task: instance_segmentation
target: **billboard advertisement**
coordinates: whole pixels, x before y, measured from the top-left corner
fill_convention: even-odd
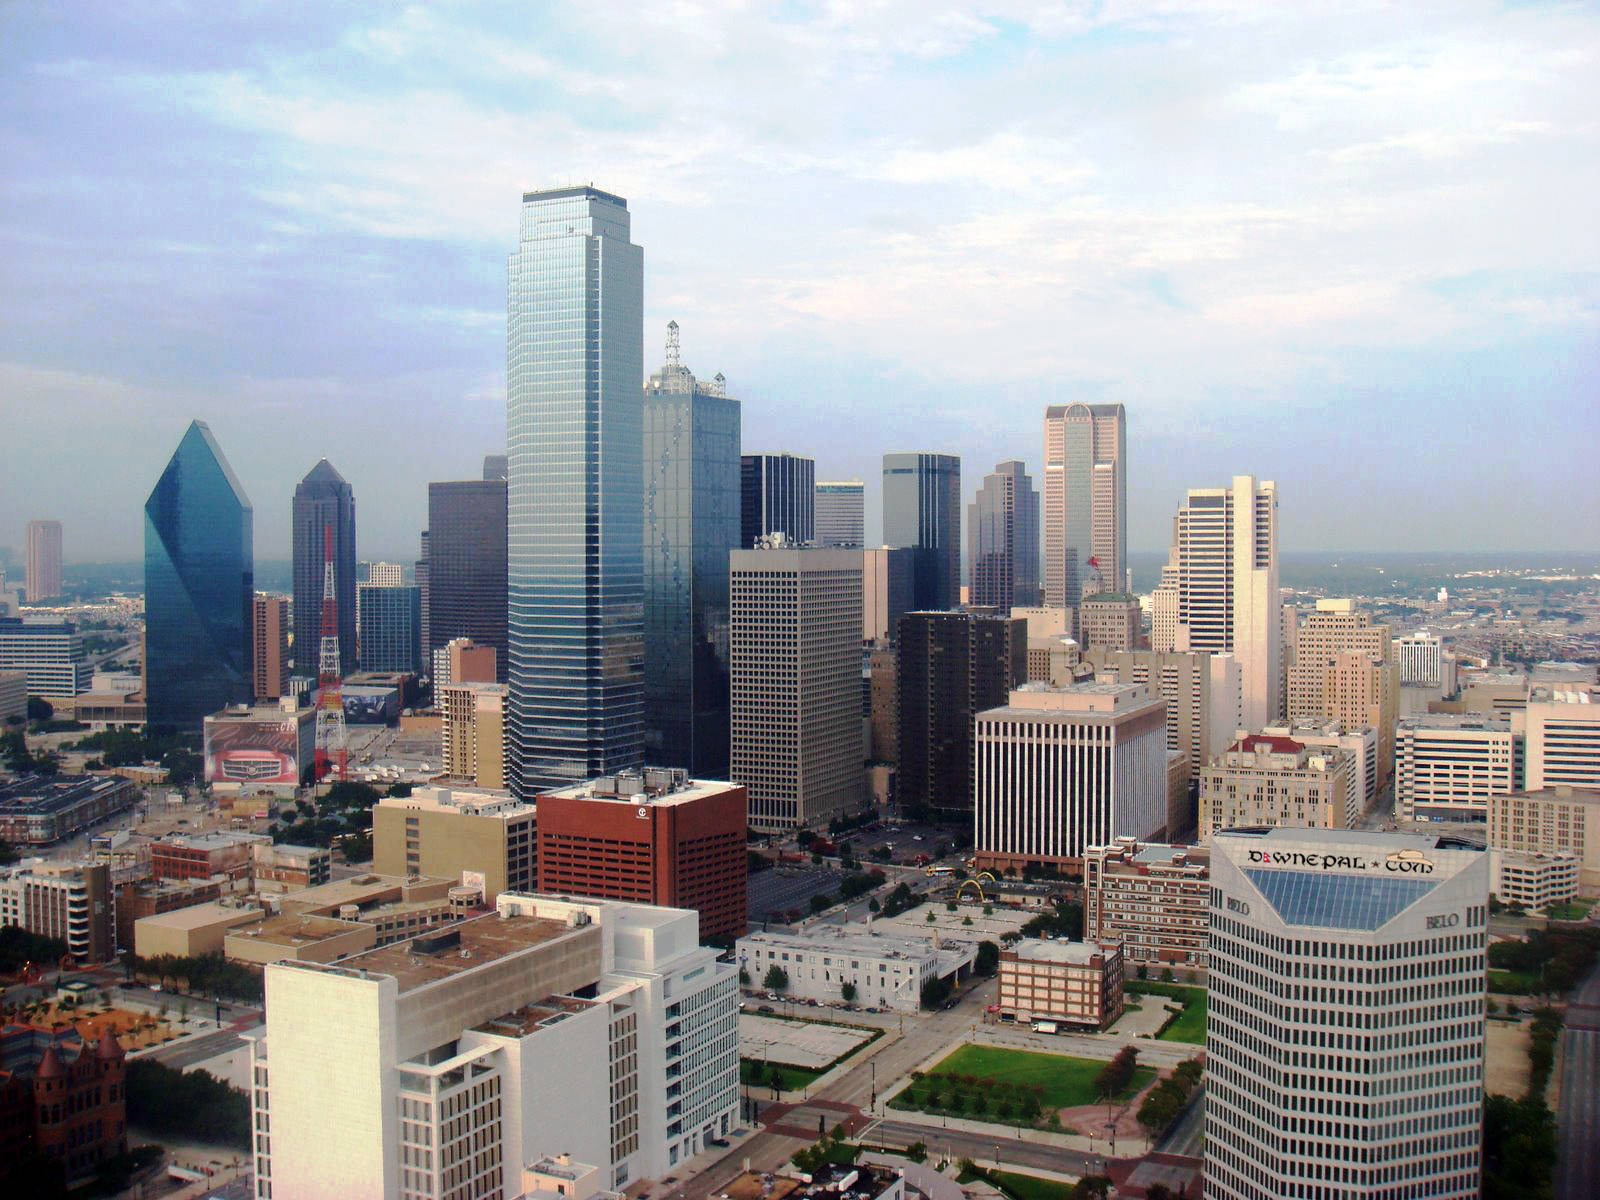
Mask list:
[[[298,784],[305,763],[303,757],[310,740],[311,725],[307,715],[286,714],[282,717],[218,720],[208,717],[204,724],[205,775],[208,783],[244,786]]]
[[[393,724],[398,720],[400,707],[400,694],[398,688],[345,685],[341,691],[346,723],[350,725],[367,724]]]

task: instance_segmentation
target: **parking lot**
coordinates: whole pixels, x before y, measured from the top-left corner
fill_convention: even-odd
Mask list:
[[[856,1049],[869,1039],[871,1032],[836,1025],[787,1020],[742,1012],[739,1017],[740,1057],[814,1069],[819,1069]]]
[[[809,900],[815,894],[836,893],[844,874],[831,868],[810,866],[800,867],[785,866],[768,869],[749,876],[747,883],[747,919],[753,923],[768,921],[783,923],[789,919],[785,914],[794,913],[796,920],[810,914]]]

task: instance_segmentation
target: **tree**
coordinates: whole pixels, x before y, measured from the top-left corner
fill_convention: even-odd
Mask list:
[[[44,698],[37,696],[28,696],[26,703],[26,714],[29,721],[48,721],[53,719],[54,713],[53,706]]]
[[[1132,1081],[1136,1068],[1138,1051],[1134,1046],[1128,1045],[1118,1052],[1095,1077],[1095,1089],[1102,1098],[1112,1098],[1123,1092]]]
[[[395,782],[387,791],[386,796],[398,798],[403,798],[411,796],[413,791],[413,785],[406,782]]]
[[[919,1140],[908,1145],[904,1150],[904,1154],[907,1159],[915,1163],[923,1163],[927,1157],[927,1147],[925,1143]]]
[[[764,986],[766,990],[781,992],[788,990],[790,982],[787,972],[780,966],[774,964],[769,967],[764,978]]]
[[[126,1092],[128,1123],[159,1135],[190,1138],[246,1149],[250,1144],[250,1106],[248,1097],[203,1071],[181,1072],[146,1057],[127,1061]]]
[[[878,899],[874,897],[869,899],[868,910],[872,913],[876,914],[880,912],[882,907]]]
[[[809,905],[812,913],[819,913],[832,906],[835,902],[835,898],[830,893],[817,893],[810,897]]]
[[[846,980],[841,987],[841,994],[842,998],[847,1004],[854,1003],[857,993],[856,985],[852,982]]]
[[[1484,1172],[1482,1194],[1485,1200],[1546,1200],[1551,1194],[1551,1182],[1557,1155],[1555,1122],[1549,1110],[1540,1099],[1513,1100],[1506,1096],[1491,1095],[1486,1098],[1484,1113]]]
[[[975,973],[985,976],[993,975],[996,971],[998,966],[1000,950],[999,946],[993,941],[985,940],[978,945],[974,967]]]
[[[748,987],[750,983],[750,975],[748,970],[745,966],[741,965],[739,971],[739,980],[742,987]]]
[[[947,1000],[951,993],[951,986],[947,980],[939,977],[932,977],[924,984],[921,993],[921,1001],[922,1007],[930,1009],[937,1008]]]

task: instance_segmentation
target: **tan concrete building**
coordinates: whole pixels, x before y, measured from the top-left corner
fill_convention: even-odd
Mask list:
[[[1286,737],[1299,742],[1314,751],[1319,748],[1342,750],[1348,752],[1347,777],[1347,825],[1354,828],[1365,811],[1373,805],[1377,795],[1377,730],[1371,726],[1345,726],[1335,721],[1313,721],[1274,724],[1263,728],[1260,733]],[[1251,731],[1242,729],[1236,731],[1235,740],[1249,736]]]
[[[134,925],[143,918],[222,899],[224,879],[159,881],[146,878],[123,883],[116,887],[116,905],[115,922],[118,948],[125,950],[134,950]]]
[[[1103,1030],[1116,1021],[1124,1012],[1122,947],[1112,940],[1103,942],[1024,939],[999,953],[998,1006],[1002,1019]]]
[[[1525,737],[1525,786],[1529,791],[1558,786],[1589,789],[1600,788],[1600,696],[1587,689],[1550,689],[1541,687],[1533,690],[1524,711],[1512,726],[1523,730]]]
[[[403,877],[414,873],[460,881],[468,877],[482,884],[484,903],[491,904],[504,891],[533,892],[537,884],[536,806],[516,800],[507,793],[445,786],[416,787],[408,797],[384,797],[373,809],[374,870],[380,874]]]
[[[1242,720],[1242,684],[1237,662],[1231,655],[1125,650],[1090,649],[1084,653],[1084,661],[1093,668],[1096,680],[1145,685],[1166,702],[1167,748],[1184,754],[1190,778],[1232,742]]]
[[[1133,838],[1118,838],[1113,844],[1084,849],[1084,937],[1087,942],[1120,942],[1128,965],[1201,970],[1207,968],[1209,943],[1209,848],[1142,843]]]
[[[443,685],[436,689],[442,719],[441,740],[445,774],[452,780],[460,780],[479,788],[498,790],[506,787],[504,748],[504,709],[508,687],[502,684],[474,682]]]
[[[1579,891],[1586,896],[1600,896],[1600,790],[1576,789],[1560,786],[1548,790],[1491,796],[1488,800],[1488,843],[1489,849],[1527,853],[1572,853],[1579,861]]]
[[[872,647],[868,654],[869,685],[868,758],[874,763],[895,764],[898,760],[898,719],[897,655],[894,647],[882,645]]]
[[[1348,599],[1323,599],[1297,630],[1294,663],[1287,671],[1288,688],[1287,715],[1290,721],[1332,720],[1346,727],[1372,725],[1378,732],[1378,784],[1383,787],[1392,777],[1394,766],[1394,739],[1400,699],[1400,668],[1394,654],[1389,626],[1372,624],[1370,615]]]
[[[256,593],[253,600],[254,693],[257,703],[279,700],[288,691],[290,630],[289,599],[284,596]]]
[[[0,872],[0,927],[13,925],[40,936],[58,939],[66,944],[68,952],[81,963],[111,962],[116,950],[114,907],[109,866],[97,863],[52,863],[34,859]]]
[[[439,669],[434,684],[454,684],[480,682],[494,683],[497,679],[498,657],[495,646],[477,644],[469,637],[460,637],[451,640],[441,651],[435,651],[435,660]]]
[[[1084,598],[1078,610],[1078,639],[1086,654],[1099,649],[1113,652],[1136,650],[1140,643],[1141,608],[1137,597],[1123,592],[1105,592]]]
[[[1522,740],[1513,730],[1510,721],[1484,714],[1424,714],[1399,722],[1396,737],[1395,810],[1399,821],[1443,821],[1484,820],[1492,797],[1518,792],[1522,773]]]
[[[142,918],[134,922],[134,952],[138,957],[147,959],[162,956],[190,957],[223,953],[225,937],[229,929],[258,922],[265,914],[265,910],[255,904],[226,899],[190,906]]]
[[[377,927],[369,922],[313,915],[292,914],[270,916],[261,921],[229,929],[224,935],[223,952],[229,960],[261,965],[287,961],[327,963],[341,957],[370,949],[378,944]]]
[[[1285,736],[1258,734],[1239,739],[1200,773],[1199,800],[1199,835],[1206,840],[1222,829],[1253,826],[1339,829],[1348,827],[1348,753],[1334,748],[1311,748]]]
[[[268,843],[251,846],[253,883],[259,893],[280,893],[318,887],[331,881],[331,851],[327,848]]]

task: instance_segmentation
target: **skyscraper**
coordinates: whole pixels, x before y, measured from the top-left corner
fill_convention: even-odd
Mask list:
[[[757,538],[781,532],[796,545],[810,545],[815,538],[815,462],[811,458],[784,453],[745,455],[741,457],[741,520],[739,549],[751,549]]]
[[[1457,838],[1340,830],[1275,828],[1224,830],[1211,841],[1210,930],[1205,1106],[1205,1195],[1220,1200],[1416,1196],[1466,1200],[1480,1195],[1485,1039],[1485,955],[1490,855]]]
[[[925,552],[916,556],[914,603],[919,609],[942,610],[956,607],[960,598],[961,523],[960,518],[960,457],[950,454],[904,452],[884,454],[882,495],[884,544],[893,547],[916,547]]]
[[[256,592],[253,603],[253,690],[256,701],[278,700],[288,691],[289,671],[289,603],[287,597]]]
[[[729,765],[728,554],[739,545],[741,405],[726,395],[721,374],[711,387],[704,386],[680,363],[677,322],[670,323],[666,364],[646,382],[644,392],[644,742],[647,761],[686,770],[697,777],[726,779]]]
[[[860,548],[864,546],[864,483],[858,480],[850,481],[818,481],[815,486],[815,541],[820,547],[847,548]]]
[[[253,692],[253,509],[208,426],[198,421],[192,422],[145,504],[145,635],[147,719],[150,725],[198,731],[203,717],[228,705],[250,702]]]
[[[1282,713],[1282,620],[1276,541],[1277,497],[1275,483],[1237,475],[1228,488],[1191,489],[1174,522],[1174,554],[1176,593],[1175,650],[1233,654],[1240,666],[1245,728],[1255,732]]]
[[[643,708],[642,249],[630,241],[630,219],[625,199],[583,186],[523,194],[519,245],[508,262],[509,640],[508,782],[519,797],[642,765]],[[431,547],[431,589],[439,588],[437,543]]]
[[[318,674],[322,626],[322,599],[324,587],[325,530],[331,526],[333,533],[334,584],[338,621],[341,672],[351,673],[357,661],[356,638],[356,557],[353,489],[326,459],[320,460],[295,488],[292,504],[292,545],[294,588],[294,656],[296,673],[303,676]]]
[[[508,640],[507,599],[507,484],[505,480],[432,482],[429,486],[429,528],[425,544],[427,555],[425,576],[427,611],[424,621],[429,640],[425,666],[430,669],[434,654],[460,636],[495,648],[503,680]]]
[[[420,673],[422,668],[420,633],[421,621],[420,589],[414,585],[387,585],[379,583],[362,583],[357,588],[358,613],[361,627],[359,660],[362,671]]]
[[[1126,414],[1122,404],[1073,405],[1047,407],[1044,425],[1045,459],[1044,496],[1044,604],[1053,607],[1077,607],[1092,573],[1097,570],[1103,585],[1095,590],[1121,591],[1126,587]]]
[[[30,603],[58,597],[62,594],[61,570],[62,564],[62,526],[59,520],[33,520],[28,523],[26,531],[26,596]]]
[[[1039,603],[1039,497],[1021,461],[1011,460],[997,464],[995,471],[985,477],[969,510],[970,567],[969,578],[971,604],[996,607],[1007,613],[1013,606],[1030,607]]]

